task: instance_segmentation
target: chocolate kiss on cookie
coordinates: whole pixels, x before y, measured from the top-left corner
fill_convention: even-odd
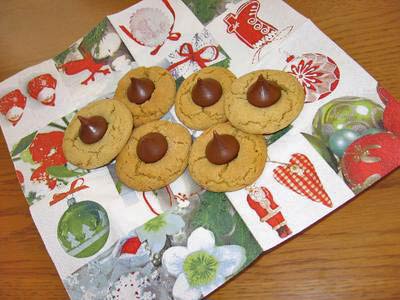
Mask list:
[[[268,107],[276,103],[280,99],[281,95],[281,88],[274,83],[265,79],[261,74],[255,83],[254,83],[248,88],[247,95],[247,99],[249,103],[257,107],[263,108]]]
[[[209,161],[214,164],[219,165],[225,164],[230,162],[237,157],[240,149],[240,144],[234,136],[226,134],[219,135],[217,132],[213,132],[213,139],[207,144],[206,149],[206,156]]]
[[[88,144],[92,144],[97,142],[102,139],[108,128],[108,124],[104,117],[98,116],[93,116],[88,118],[81,116],[77,116],[81,124],[79,131],[79,136],[83,143]]]
[[[130,102],[134,103],[139,105],[142,104],[150,99],[155,89],[155,86],[152,80],[145,78],[138,78],[132,77],[131,80],[131,84],[128,89],[127,92],[127,96]]]
[[[191,95],[193,102],[199,106],[203,107],[207,107],[212,105],[218,102],[221,97],[223,92],[221,84],[216,80],[211,78],[207,78],[201,79],[199,78],[194,86],[192,90]]]
[[[158,161],[164,157],[168,149],[168,143],[164,135],[156,132],[152,132],[145,135],[139,139],[136,150],[139,159],[146,163],[153,163]]]

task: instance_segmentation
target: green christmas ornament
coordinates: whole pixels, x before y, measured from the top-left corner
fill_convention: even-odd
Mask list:
[[[341,97],[333,100],[320,107],[313,119],[313,135],[318,136],[323,142],[327,144],[331,135],[337,131],[343,129],[348,129],[360,134],[364,131],[371,128],[383,129],[383,108],[371,100],[360,97]]]
[[[339,157],[342,157],[345,151],[350,144],[354,141],[360,137],[360,135],[356,132],[352,130],[346,129],[342,129],[335,132],[330,136],[329,141],[329,149]]]
[[[83,258],[91,256],[97,253],[105,244],[109,235],[110,228],[107,214],[104,208],[96,202],[90,201],[86,201],[76,202],[75,198],[68,199],[68,208],[64,213],[60,219],[57,230],[57,236],[60,243],[65,252],[70,255],[77,258]]]

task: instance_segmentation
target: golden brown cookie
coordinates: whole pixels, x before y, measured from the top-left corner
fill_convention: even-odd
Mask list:
[[[195,73],[188,77],[181,85],[177,93],[175,108],[176,115],[187,127],[198,130],[203,130],[215,124],[227,121],[224,110],[224,103],[226,95],[230,88],[233,81],[236,77],[232,72],[227,69],[220,67],[207,67],[198,72]],[[214,104],[209,106],[203,107],[195,103],[192,98],[192,91],[199,79],[207,79],[209,78],[213,79],[219,82],[222,88],[222,94],[218,101]]]
[[[189,171],[193,179],[200,185],[209,191],[220,192],[225,192],[238,190],[247,186],[256,181],[264,169],[267,157],[267,147],[266,142],[263,136],[250,134],[241,131],[233,127],[230,123],[226,123],[218,124],[209,128],[198,138],[193,143],[189,158]],[[220,135],[228,134],[234,136],[239,143],[240,147],[237,157],[230,162],[226,164],[217,165],[210,162],[206,155],[206,150],[207,146],[214,136],[214,132]]]
[[[249,133],[258,134],[268,134],[273,133],[288,126],[299,114],[303,108],[305,95],[303,88],[294,76],[282,71],[272,70],[262,70],[249,73],[239,78],[232,83],[231,91],[225,99],[225,112],[228,119],[235,127]],[[258,107],[248,102],[247,93],[250,87],[256,83],[260,75],[277,86],[281,88],[281,94],[279,100],[275,103],[267,107]]]
[[[176,86],[175,81],[171,74],[163,68],[155,66],[156,67],[139,67],[129,72],[119,81],[114,98],[125,104],[132,113],[134,121],[134,126],[136,127],[149,122],[160,119],[163,115],[167,113],[174,103],[176,92]],[[141,104],[137,104],[130,101],[128,97],[128,90],[131,85],[131,78],[148,79],[152,81],[154,85],[154,91],[152,91],[151,96],[148,100]]]
[[[180,176],[187,166],[189,153],[192,141],[191,136],[186,128],[178,124],[162,120],[159,120],[142,125],[134,130],[131,137],[126,145],[117,158],[116,163],[116,173],[121,182],[133,189],[141,191],[146,191],[158,189],[167,185],[172,182]],[[168,146],[165,155],[161,157],[158,161],[146,163],[139,156],[140,154],[138,144],[142,145],[143,138],[150,135],[158,133],[165,137]],[[161,150],[147,149],[147,152],[152,152],[152,155],[159,155]],[[142,154],[147,155],[144,149]]]
[[[77,112],[65,131],[63,143],[63,151],[67,160],[80,168],[91,169],[106,165],[114,159],[122,149],[129,138],[131,134],[133,126],[133,122],[131,114],[125,105],[115,100],[99,100],[91,103]],[[95,117],[101,117],[107,122],[107,127],[103,136],[96,142],[89,144],[83,142],[80,136],[81,122],[78,118],[78,116],[86,118]]]

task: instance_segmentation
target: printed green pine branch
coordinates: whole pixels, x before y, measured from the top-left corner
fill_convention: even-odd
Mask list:
[[[65,60],[69,53],[70,53],[75,50],[74,49],[72,46],[71,46],[53,58],[54,62],[55,60],[56,65],[60,65],[64,63]]]
[[[83,48],[90,52],[93,47],[96,55],[99,53],[99,44],[107,28],[108,22],[107,24],[107,19],[105,19],[102,21],[87,34],[83,39],[81,45],[82,43]]]
[[[184,0],[185,4],[189,7],[190,7],[193,12],[199,19],[202,23],[206,23],[212,20],[216,13],[217,8],[220,1],[221,0]]]

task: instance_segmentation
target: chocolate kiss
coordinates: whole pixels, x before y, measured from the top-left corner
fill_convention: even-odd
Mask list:
[[[247,99],[249,103],[257,107],[261,107],[262,108],[270,106],[276,103],[280,99],[281,95],[281,88],[274,83],[270,81],[264,79],[263,75],[260,75],[255,83],[254,83],[248,88],[247,95]]]
[[[127,92],[127,96],[130,102],[134,103],[139,105],[142,104],[150,99],[155,88],[154,82],[149,79],[145,78],[136,78],[132,77],[131,80],[131,84],[128,89]]]
[[[153,163],[158,161],[163,158],[166,153],[168,149],[168,143],[164,135],[156,132],[152,132],[145,135],[139,139],[136,150],[139,159],[146,163]]]
[[[213,132],[213,139],[207,144],[206,149],[206,156],[209,161],[214,164],[219,165],[225,164],[230,162],[237,157],[240,149],[240,144],[234,136],[226,134],[219,135],[217,132]]]
[[[219,101],[222,95],[222,89],[221,85],[217,80],[210,78],[206,78],[204,79],[198,79],[192,90],[191,95],[193,102],[199,106],[203,107],[207,107],[212,105]]]
[[[81,124],[79,131],[79,136],[83,143],[88,144],[92,144],[97,142],[102,139],[108,128],[108,124],[104,117],[98,116],[93,116],[88,118],[81,116],[77,116]]]

